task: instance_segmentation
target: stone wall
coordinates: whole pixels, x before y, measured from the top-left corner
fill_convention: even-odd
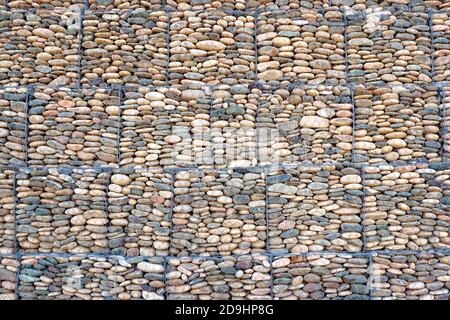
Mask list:
[[[275,0],[164,0],[83,0],[49,1],[7,0],[0,2],[0,300],[23,299],[53,300],[58,299],[202,299],[298,300],[385,299],[450,299],[450,145],[448,110],[450,106],[450,33],[448,1],[406,0]]]

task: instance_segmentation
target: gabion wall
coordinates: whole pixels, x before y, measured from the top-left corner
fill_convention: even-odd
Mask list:
[[[450,106],[450,5],[445,0],[330,0],[324,1],[270,0],[149,0],[145,1],[87,0],[48,1],[0,0],[0,300],[27,299],[49,300],[60,299],[199,299],[301,300],[340,299],[386,300],[391,299],[450,300],[450,143],[448,110]]]

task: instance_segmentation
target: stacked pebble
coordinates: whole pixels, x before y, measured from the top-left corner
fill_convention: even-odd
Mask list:
[[[348,79],[350,83],[389,84],[398,85],[412,83],[418,84],[432,82],[431,49],[431,36],[428,13],[422,13],[377,11],[372,13],[357,12],[347,15],[348,23],[347,31],[348,43]]]
[[[268,11],[285,10],[283,11],[305,10],[320,9],[326,6],[330,0],[277,0],[247,0],[247,9],[257,9],[261,11],[261,12]]]
[[[327,11],[323,14],[316,11],[292,11],[286,11],[265,12],[258,15],[257,30],[258,62],[258,80],[274,85],[296,82],[314,84],[324,83],[332,85],[345,84],[345,72],[346,68],[345,53],[345,26],[342,13],[338,11]]]
[[[164,278],[164,257],[140,257],[126,258],[117,256],[99,257],[80,255],[76,255],[69,257],[40,255],[36,256],[22,256],[19,278],[19,295],[21,299],[28,300],[150,300],[164,300],[165,289]]]
[[[0,84],[9,86],[38,84],[54,86],[75,86],[78,78],[78,56],[80,21],[80,12],[65,9],[53,10],[46,10],[40,9],[34,12],[18,10],[0,12],[0,23],[1,27],[0,40]]]
[[[180,171],[175,173],[174,188],[174,201],[171,237],[171,254],[181,256],[192,254],[203,255],[239,255],[251,253],[264,253],[266,244],[265,195],[265,187],[264,176],[261,169],[252,169],[244,170],[240,169],[224,171],[223,170],[198,170]]]
[[[40,88],[35,91],[29,104],[29,111],[28,166],[42,166],[53,167],[63,165],[79,166],[84,165],[92,166],[109,165],[117,165],[118,159],[118,145],[120,110],[119,90],[97,89],[85,89],[77,90],[62,88],[58,89],[46,88]]]
[[[446,254],[421,253],[413,255],[392,254],[388,255],[384,254],[376,254],[373,258],[373,263],[371,267],[371,277],[372,299],[377,300],[449,300],[450,296],[450,256]]]
[[[13,168],[7,167],[0,167],[0,254],[13,253],[15,249],[14,220],[14,207],[15,203],[14,198],[14,176],[15,172]]]
[[[106,193],[106,186],[110,173],[101,169],[80,169],[65,167],[57,168],[38,168],[34,169],[20,168],[17,177],[17,184],[16,230],[19,247],[21,252],[58,253],[78,253],[101,252],[107,251],[107,237],[108,217],[105,211]]]
[[[428,10],[433,10],[433,12],[440,11],[445,11],[449,9],[450,7],[450,3],[446,0],[409,0],[411,9],[414,13],[415,11],[420,12],[424,12]]]
[[[27,9],[32,8],[43,9],[47,9],[51,10],[56,8],[79,9],[84,8],[84,0],[26,0],[7,0],[8,4],[11,9]]]
[[[120,254],[128,256],[168,256],[170,240],[169,235],[171,226],[172,190],[172,177],[160,168],[147,169],[139,168],[125,168],[113,170],[110,183],[108,187],[108,216],[110,223],[108,230],[108,246],[113,254]]]
[[[344,251],[357,252],[363,249],[361,220],[360,216],[362,201],[362,178],[359,170],[351,166],[335,165],[296,165],[270,171],[267,178],[267,209],[269,248],[272,254],[300,253],[312,251]]]
[[[82,36],[81,85],[86,86],[140,85],[142,86],[153,85],[164,86],[166,79],[165,72],[168,60],[167,45],[167,35],[168,17],[163,10],[149,11],[141,8],[133,10],[113,10],[106,13],[93,11],[89,11],[84,14]]]
[[[122,130],[120,140],[120,166],[171,167],[175,166],[180,167],[208,166],[212,164],[210,140],[210,121],[211,91],[209,87],[189,88],[181,86],[173,86],[169,88],[155,88],[149,87],[127,88],[124,93],[124,101],[122,105]]]
[[[273,291],[275,301],[276,300],[369,300],[368,272],[369,260],[366,256],[355,256],[347,254],[316,254],[314,255],[298,255],[275,257],[272,263]]]
[[[90,10],[106,11],[114,9],[136,9],[143,8],[151,10],[163,10],[163,0],[128,0],[130,1],[124,0],[88,0]]]
[[[353,116],[351,96],[351,92],[348,88],[340,86],[308,86],[297,88],[281,88],[272,93],[263,94],[259,100],[257,121],[259,133],[258,152],[259,160],[262,165],[278,163],[298,163],[304,161],[315,163],[334,162],[350,162],[352,158],[352,131]]]
[[[17,273],[19,266],[19,262],[14,257],[5,255],[6,256],[0,256],[0,301],[5,300],[16,300],[17,295],[16,290],[16,279]]]
[[[355,163],[374,163],[406,161],[441,161],[440,151],[442,146],[439,132],[442,119],[439,101],[439,95],[435,86],[429,85],[416,86],[410,85],[389,87],[383,86],[357,86],[354,93],[355,113],[355,136],[354,143]]]
[[[185,11],[170,11],[170,60],[168,70],[168,76],[169,84],[200,85],[207,84],[211,85],[222,84],[231,85],[254,82],[256,75],[256,58],[254,33],[255,29],[255,18],[253,14],[238,11],[228,12],[217,10],[195,11],[189,10]]]
[[[0,165],[12,164],[13,165],[20,165],[25,162],[26,146],[25,142],[26,138],[25,128],[26,126],[26,112],[27,108],[26,104],[28,92],[27,88],[23,87],[19,88],[12,88],[0,89]]]
[[[181,11],[188,10],[198,10],[196,11],[205,10],[212,9],[212,8],[224,10],[238,10],[242,11],[246,9],[246,0],[166,0],[165,2],[167,6],[170,10],[177,10]]]
[[[434,50],[433,54],[434,62],[434,82],[446,81],[450,81],[450,12],[440,12],[438,13],[433,13],[432,18],[432,30]]]
[[[258,110],[258,100],[260,96],[260,91],[257,87],[249,85],[236,85],[230,86],[222,85],[215,88],[212,94],[211,119],[211,138],[213,162],[215,167],[220,168],[226,168],[247,167],[257,165],[257,155],[256,117]]]
[[[443,118],[443,122],[441,126],[441,136],[443,147],[442,149],[443,161],[449,161],[450,157],[450,84],[448,84],[441,88],[441,105],[440,107],[442,112]]]
[[[437,165],[419,164],[415,165],[395,166],[388,165],[364,167],[364,186],[365,196],[363,216],[363,224],[365,228],[366,249],[371,250],[426,250],[444,248],[450,248],[450,199],[449,195],[450,189],[449,179],[450,169]]]
[[[169,300],[267,300],[271,299],[271,287],[270,289],[271,277],[270,272],[271,268],[268,256],[257,254],[235,257],[209,258],[194,258],[186,257],[169,259],[167,268],[167,291]]]

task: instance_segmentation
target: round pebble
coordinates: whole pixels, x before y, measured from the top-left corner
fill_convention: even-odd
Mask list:
[[[0,259],[0,301],[5,300],[16,300],[17,293],[16,292],[16,279],[17,273],[19,266],[19,262],[13,257],[5,256],[1,256]]]
[[[433,54],[434,62],[434,81],[437,82],[446,81],[450,81],[450,13],[441,12],[437,13],[432,13],[432,26],[433,42],[434,50]],[[450,9],[450,2],[449,7]]]
[[[4,167],[0,167],[0,254],[13,253],[15,248],[14,225],[14,175],[15,173],[13,168]],[[0,289],[1,291],[1,284]]]
[[[363,250],[361,217],[362,193],[361,175],[358,169],[349,166],[331,165],[299,165],[277,170],[273,169],[269,171],[267,179],[267,210],[269,246],[270,250],[273,254],[280,254],[325,251],[344,251],[357,252]]]
[[[322,255],[316,254],[306,256],[296,255],[275,257],[272,263],[273,288],[274,300],[369,300],[368,269],[369,262],[367,257],[361,256],[354,256],[346,254],[332,254]]]
[[[212,94],[211,119],[211,140],[214,165],[217,168],[226,168],[247,167],[257,165],[257,144],[256,117],[258,109],[258,101],[260,94],[260,89],[244,85],[235,85],[230,87],[222,85],[215,88]]]
[[[443,254],[422,253],[417,255],[383,254],[376,254],[373,258],[373,262],[371,270],[372,300],[448,300],[450,289],[450,256]]]
[[[350,83],[361,84],[373,84],[382,85],[389,84],[398,85],[412,83],[416,84],[432,82],[431,65],[431,34],[428,21],[428,13],[422,13],[378,11],[371,13],[359,13],[347,16],[348,22],[347,32],[348,44],[348,79]]]
[[[293,164],[301,162],[321,163],[328,162],[350,162],[352,155],[352,132],[353,115],[350,90],[340,86],[333,87],[320,85],[321,86],[307,86],[299,88],[281,88],[271,93],[266,93],[262,95],[259,101],[257,124],[258,128],[258,134],[259,160],[261,165],[267,165],[279,163],[286,163]]]
[[[29,123],[28,152],[28,165],[33,167],[40,166],[54,167],[62,165],[81,166],[81,165],[94,166],[107,165],[116,166],[118,161],[118,146],[120,111],[118,90],[96,89],[86,89],[76,90],[43,88],[35,91],[29,105],[28,119]]]
[[[332,85],[345,84],[345,72],[346,68],[345,55],[345,26],[342,14],[338,11],[328,11],[324,14],[317,12],[291,10],[287,11],[263,12],[258,16],[257,29],[258,64],[258,80],[274,85],[283,84],[294,82],[313,84],[328,84]]]
[[[442,119],[438,92],[434,86],[426,85],[419,86],[413,85],[403,86],[384,87],[372,86],[358,86],[354,91],[355,114],[355,140],[354,144],[355,162],[360,163],[368,163],[424,161],[436,162],[442,160],[440,152],[442,144],[439,132]]]
[[[163,169],[155,168],[149,169],[137,168],[133,169],[117,169],[112,172],[111,183],[108,187],[108,217],[110,221],[108,229],[108,245],[113,254],[123,254],[129,256],[167,256],[169,251],[171,222],[170,218],[173,196],[171,175],[163,173]]]
[[[46,9],[51,10],[57,8],[64,8],[74,10],[80,9],[84,8],[84,0],[7,0],[9,8],[14,9],[30,9],[28,8]]]
[[[103,172],[99,169],[80,169],[64,167],[58,168],[21,169],[17,176],[17,196],[18,200],[16,212],[17,225],[16,230],[19,247],[21,252],[58,253],[80,253],[107,252],[107,238],[108,218],[105,210],[106,198],[106,185],[109,175],[108,171]]]
[[[22,87],[20,88],[15,88],[1,89],[0,92],[0,165],[19,165],[25,162],[26,147],[25,142],[26,112],[27,88]]]
[[[266,244],[265,197],[265,190],[264,177],[260,169],[252,170],[229,170],[225,171],[211,170],[203,170],[181,171],[175,174],[174,187],[174,204],[172,217],[171,248],[171,254],[181,256],[193,254],[200,255],[239,255],[251,253],[264,253]]]
[[[184,11],[185,10],[199,10],[197,11],[204,10],[214,9],[229,10],[238,10],[243,11],[246,7],[246,0],[185,0],[166,0],[165,2],[167,7],[172,10]]]
[[[270,265],[268,257],[258,254],[237,257],[209,258],[191,258],[187,257],[179,258],[169,258],[167,268],[167,286],[168,300],[269,300],[271,295],[270,290],[271,275],[270,274]]]
[[[213,85],[222,84],[233,85],[254,82],[256,75],[256,55],[254,41],[254,33],[255,25],[254,16],[240,12],[226,12],[218,10],[208,10],[206,11],[176,11],[170,12],[170,60],[168,70],[169,84],[202,85],[206,84]]]
[[[165,292],[164,275],[164,258],[160,257],[139,257],[127,258],[115,256],[101,257],[86,256],[82,255],[67,257],[38,255],[40,256],[22,256],[19,278],[19,295],[21,300],[163,300]]]
[[[132,0],[128,1],[124,0],[88,0],[89,9],[94,11],[96,10],[100,11],[100,10],[104,11],[114,9],[138,9],[143,8],[153,10],[163,10],[163,0]]]
[[[201,88],[188,88],[181,86],[174,86],[169,88],[158,88],[142,87],[125,90],[122,106],[122,128],[120,140],[120,166],[167,167],[182,167],[209,166],[213,163],[211,155],[210,123],[211,89],[207,87]]]
[[[376,166],[368,166],[364,168],[365,190],[365,200],[363,218],[363,224],[365,228],[365,238],[367,250],[429,250],[450,247],[450,217],[448,213],[450,206],[450,188],[449,179],[450,169],[424,164],[417,165],[395,166],[388,165]]]
[[[0,35],[0,85],[9,86],[40,84],[56,87],[63,86],[75,86],[78,78],[78,55],[80,23],[80,10],[49,10],[39,9],[34,12],[21,10],[5,11],[0,14],[0,24],[2,28]]]
[[[86,12],[83,19],[81,73],[81,85],[85,87],[94,86],[135,85],[145,86],[150,85],[163,86],[166,80],[165,73],[168,58],[167,53],[167,17],[164,11],[150,11],[143,9],[133,10],[112,10],[106,13],[91,11]]]

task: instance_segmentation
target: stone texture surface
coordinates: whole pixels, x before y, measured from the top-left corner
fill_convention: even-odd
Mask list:
[[[112,253],[130,256],[165,256],[169,253],[172,200],[173,196],[172,187],[172,176],[159,168],[148,169],[142,168],[113,170],[110,183],[108,187],[108,217],[110,221],[108,231],[108,245]]]
[[[192,258],[186,257],[169,259],[167,269],[167,299],[172,300],[263,300],[267,300],[271,298],[270,281],[271,277],[270,272],[271,267],[268,257],[258,254],[253,254],[239,257],[207,258]]]
[[[63,8],[77,10],[84,8],[84,0],[6,0],[8,3],[10,9],[29,9],[33,8],[42,9],[49,9],[49,10],[57,8]]]
[[[256,58],[254,33],[255,25],[254,15],[237,12],[226,12],[218,10],[196,11],[170,11],[170,60],[168,70],[168,76],[169,84],[199,85],[204,84],[214,85],[219,84],[233,85],[254,82],[256,75]]]
[[[80,12],[60,8],[56,10],[39,9],[34,11],[17,10],[0,12],[0,23],[2,32],[0,34],[0,85],[7,86],[27,85],[36,84],[56,86],[75,86],[78,78],[78,50],[80,39],[79,35],[80,27]]]
[[[174,201],[171,238],[171,254],[180,256],[191,255],[239,255],[251,253],[264,253],[266,244],[265,193],[265,187],[264,176],[260,169],[238,170],[206,170],[181,171],[175,174],[174,185]]]
[[[344,84],[346,67],[345,56],[345,26],[342,13],[338,11],[326,11],[323,15],[317,11],[291,11],[264,12],[258,15],[257,30],[258,62],[258,80],[275,85],[295,82],[315,84],[323,83],[333,85]]]
[[[256,117],[258,110],[258,100],[260,96],[260,90],[251,86],[241,85],[234,85],[230,87],[225,85],[215,88],[212,94],[211,117],[211,144],[214,166],[218,168],[230,168],[256,166],[257,162],[257,142]]]
[[[373,257],[373,263],[370,274],[370,279],[372,290],[372,299],[377,300],[448,300],[450,289],[450,256],[446,254],[423,253],[415,255],[389,254],[378,254]]]
[[[293,164],[301,162],[317,163],[332,162],[350,162],[352,157],[353,112],[350,89],[340,86],[321,86],[308,86],[297,88],[287,87],[263,94],[259,100],[257,124],[258,128],[258,151],[259,163],[263,165],[277,163],[284,163]]]
[[[17,177],[17,225],[16,230],[19,247],[21,252],[58,253],[76,253],[107,252],[107,229],[109,224],[106,209],[106,186],[110,173],[101,169],[80,169],[61,167],[59,168],[51,168],[21,169]]]
[[[122,106],[122,128],[120,140],[120,166],[169,167],[191,167],[212,165],[210,130],[211,89],[207,87],[189,88],[181,85],[168,88],[158,88],[140,87],[136,89],[127,89],[124,93],[124,100]]]
[[[338,165],[316,165],[312,166],[304,165],[291,166],[276,170],[269,171],[267,178],[267,196],[268,241],[270,252],[274,254],[279,254],[324,251],[346,251],[355,252],[363,250],[361,218],[362,194],[362,180],[360,171],[354,167]]]
[[[442,248],[450,248],[450,197],[450,189],[449,178],[450,170],[448,166],[419,164],[421,165],[396,166],[385,165],[377,167],[364,167],[365,195],[363,222],[365,229],[366,248],[370,250],[426,250]]]
[[[449,161],[450,157],[450,99],[450,84],[443,87],[440,92],[441,98],[441,103],[440,108],[442,112],[443,118],[443,122],[441,126],[440,136],[441,136],[443,147],[442,149],[443,161]]]
[[[428,20],[428,13],[422,13],[378,11],[370,14],[358,13],[348,16],[348,26],[347,30],[348,42],[348,78],[350,83],[391,84],[398,85],[412,83],[432,83],[431,64],[431,32]]]
[[[102,13],[94,11],[87,11],[84,15],[82,36],[81,85],[86,86],[139,85],[143,86],[152,85],[163,86],[166,80],[165,71],[168,62],[167,41],[167,25],[168,17],[163,10],[152,11],[143,9],[133,10],[112,10],[106,13]]]
[[[0,254],[13,253],[15,249],[14,220],[14,176],[15,172],[12,167],[5,167],[1,166],[0,169]]]
[[[150,10],[163,10],[163,0],[128,0],[130,1],[124,0],[88,0],[89,8],[91,10],[101,10],[124,9],[122,10],[131,9],[138,9],[142,8]]]
[[[450,227],[449,108],[449,1],[440,0],[132,0],[128,1],[106,0],[0,0],[0,300],[26,299],[49,300],[219,299],[360,300],[374,299],[449,300],[449,271]]]
[[[25,144],[26,136],[26,118],[27,108],[26,103],[28,90],[24,87],[19,88],[12,88],[0,89],[0,165],[19,165],[24,164],[26,156],[26,148]]]
[[[81,166],[79,165],[96,166],[107,165],[116,166],[118,161],[118,145],[120,110],[119,92],[115,90],[103,89],[83,89],[77,90],[40,88],[35,91],[29,104],[28,120],[29,124],[28,151],[28,165],[33,167],[40,166],[54,167],[62,165]]]
[[[446,81],[450,81],[450,12],[440,12],[438,13],[433,13],[432,18],[432,30],[434,50],[433,54],[434,62],[434,82]],[[450,9],[450,3],[449,6]]]
[[[354,98],[356,119],[355,124],[355,140],[354,144],[355,162],[360,163],[369,163],[425,161],[434,162],[443,160],[440,153],[442,143],[439,133],[442,117],[439,95],[435,87],[426,85],[420,86],[408,86],[380,87],[376,86],[359,86],[355,89]]]
[[[22,257],[19,278],[19,299],[28,300],[164,300],[165,289],[164,278],[164,259],[160,257],[134,257],[126,258],[117,256],[97,257],[81,255],[77,256],[65,257],[38,255],[26,255]]]
[[[181,11],[190,10],[206,10],[210,9],[233,10],[246,10],[246,0],[185,0],[166,0],[165,2],[168,9],[173,10]]]
[[[317,254],[304,256],[300,255],[282,256],[274,258],[272,263],[273,291],[275,300],[369,300],[369,295],[368,273],[369,265],[369,258],[362,256],[354,256],[347,254],[333,254],[321,255]]]
[[[4,255],[6,256],[0,256],[0,301],[5,300],[16,300],[17,296],[16,287],[16,280],[19,264],[18,260],[12,256]]]

